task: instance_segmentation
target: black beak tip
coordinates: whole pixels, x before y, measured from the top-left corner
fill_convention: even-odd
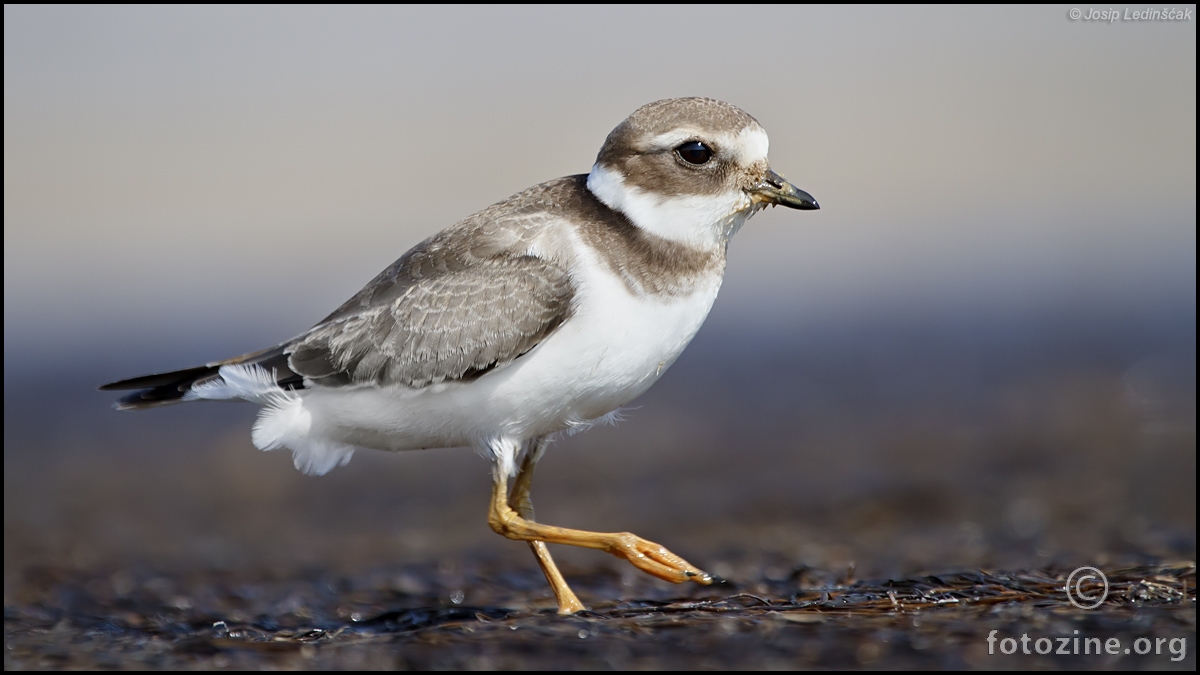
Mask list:
[[[791,197],[789,205],[800,210],[817,210],[820,208],[816,199],[809,193],[794,186],[790,186]]]

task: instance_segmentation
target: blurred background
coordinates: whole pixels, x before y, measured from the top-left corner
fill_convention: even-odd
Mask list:
[[[311,568],[356,573],[485,558],[541,583],[524,545],[500,539],[486,527],[489,466],[467,449],[390,454],[360,452],[349,465],[317,480],[295,472],[287,453],[260,453],[251,444],[252,405],[202,404],[117,414],[99,383],[197,364],[273,345],[309,327],[419,240],[525,186],[588,170],[607,132],[644,102],[698,94],[736,103],[770,131],[772,166],[821,201],[820,212],[765,211],[732,241],[726,283],[707,323],[671,372],[626,411],[624,422],[558,441],[541,464],[534,494],[540,520],[566,526],[638,532],[729,578],[811,569],[816,578],[873,578],[971,568],[1004,569],[1196,557],[1196,21],[1072,22],[1067,7],[932,8],[640,7],[237,8],[4,7],[4,569],[6,606],[19,600],[32,568],[213,570],[266,575]],[[629,569],[597,552],[560,550],[566,574]],[[681,594],[690,590],[650,581],[641,593]]]

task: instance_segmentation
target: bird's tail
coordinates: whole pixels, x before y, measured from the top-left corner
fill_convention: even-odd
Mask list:
[[[202,366],[123,380],[99,386],[99,390],[139,390],[120,399],[114,406],[117,410],[131,410],[146,409],[193,399],[242,398],[236,395],[224,396],[218,395],[229,383],[240,390],[242,382],[227,383],[221,372],[222,366],[255,366],[254,371],[270,374],[275,390],[303,388],[303,378],[290,370],[287,363],[288,358],[282,345],[273,348]],[[244,368],[238,368],[237,373],[251,372]],[[272,383],[263,382],[268,386]]]

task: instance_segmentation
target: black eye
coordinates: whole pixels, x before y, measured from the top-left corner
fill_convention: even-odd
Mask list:
[[[689,141],[677,147],[675,151],[682,159],[691,164],[700,165],[707,163],[711,158],[713,154],[712,150],[704,144],[698,141]]]

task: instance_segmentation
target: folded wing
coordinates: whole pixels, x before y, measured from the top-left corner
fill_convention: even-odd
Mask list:
[[[431,270],[426,260],[402,260],[395,279],[385,273],[325,321],[287,347],[290,369],[313,383],[328,386],[367,384],[421,387],[446,381],[471,379],[508,364],[535,347],[570,315],[573,291],[567,271],[551,261],[528,255],[500,255],[464,264],[462,260],[445,261]]]
[[[389,267],[335,312],[301,336],[273,348],[198,367],[115,382],[100,389],[141,389],[118,402],[120,409],[140,409],[178,402],[197,384],[212,383],[223,365],[258,365],[283,388],[298,389],[314,386],[395,385],[418,388],[441,382],[472,379],[509,364],[538,345],[572,314],[574,291],[565,267],[554,261],[520,251],[507,236],[489,246],[455,246],[464,240],[448,230],[422,243]]]

